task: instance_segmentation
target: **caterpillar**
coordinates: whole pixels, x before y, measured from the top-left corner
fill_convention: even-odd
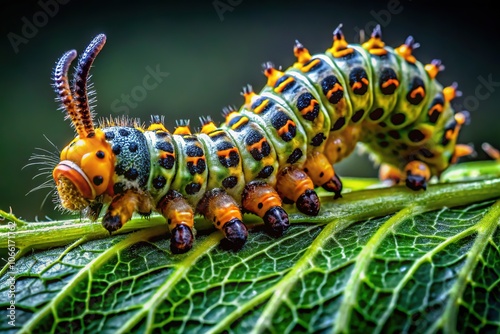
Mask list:
[[[283,203],[294,204],[304,214],[314,216],[320,212],[320,200],[314,188],[321,187],[333,193],[335,198],[341,197],[342,183],[332,165],[350,155],[358,143],[362,143],[381,163],[380,178],[403,184],[415,191],[425,190],[430,177],[439,175],[459,158],[472,152],[472,147],[455,143],[461,128],[469,119],[468,112],[455,112],[449,102],[459,95],[456,83],[444,88],[434,79],[444,67],[438,59],[425,66],[416,59],[412,51],[419,46],[411,36],[398,48],[390,48],[383,42],[380,26],[376,27],[367,41],[359,45],[347,43],[340,24],[333,32],[333,45],[323,53],[313,55],[297,40],[294,45],[295,63],[283,72],[268,61],[262,67],[268,82],[260,93],[255,93],[250,85],[243,88],[244,105],[240,108],[230,106],[223,108],[224,123],[219,126],[209,117],[201,117],[201,130],[192,134],[187,120],[178,121],[173,132],[167,130],[162,116],[154,115],[147,127],[135,118],[101,119],[96,127],[89,102],[88,79],[91,66],[106,42],[104,33],[95,37],[79,58],[71,86],[68,77],[69,66],[77,55],[75,50],[68,51],[57,61],[53,74],[54,87],[59,101],[77,135],[60,153],[60,159],[52,173],[61,207],[73,211],[80,211],[95,220],[106,207],[101,223],[110,233],[119,230],[135,212],[148,217],[154,210],[166,218],[170,232],[170,248],[173,253],[183,253],[192,248],[195,234],[194,216],[200,213],[224,234],[225,241],[233,249],[240,249],[247,239],[248,231],[242,220],[242,212],[260,216],[271,236],[281,236],[289,226],[288,214],[283,208]]]

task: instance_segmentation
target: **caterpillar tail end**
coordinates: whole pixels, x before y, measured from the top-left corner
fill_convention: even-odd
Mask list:
[[[192,247],[194,240],[194,236],[192,231],[190,227],[181,223],[171,230],[171,237],[170,250],[175,254],[181,254],[189,251]]]
[[[263,217],[264,222],[268,228],[268,232],[271,236],[278,237],[282,236],[290,226],[288,215],[282,207],[278,206],[274,206],[267,211]]]
[[[296,202],[296,206],[299,211],[307,215],[312,216],[317,216],[319,212],[320,208],[320,203],[319,198],[315,191],[311,189],[307,189],[303,194],[299,196]]]
[[[343,187],[342,183],[339,177],[335,174],[332,178],[322,185],[322,189],[323,188],[328,191],[334,193],[334,199],[342,198],[341,192]]]
[[[248,232],[246,227],[240,219],[235,218],[224,224],[223,229],[222,229],[225,236],[225,239],[222,240],[221,245],[226,249],[231,249],[236,251],[242,248],[246,242],[248,236]]]

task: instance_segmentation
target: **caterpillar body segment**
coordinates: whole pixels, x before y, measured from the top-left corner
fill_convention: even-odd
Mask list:
[[[299,42],[295,42],[294,51],[297,61],[288,69],[281,71],[268,61],[262,66],[268,82],[258,94],[248,85],[243,90],[244,105],[240,108],[230,106],[223,109],[224,123],[218,126],[208,117],[202,117],[200,133],[191,133],[188,120],[178,121],[174,132],[169,132],[163,124],[163,117],[153,115],[150,124],[146,129],[136,120],[104,120],[95,128],[87,97],[87,79],[90,67],[105,43],[105,35],[98,35],[86,49],[76,68],[74,87],[69,87],[67,71],[77,52],[68,50],[61,58],[54,71],[54,84],[59,100],[76,130],[77,136],[61,153],[61,162],[52,170],[62,207],[72,210],[89,212],[95,219],[105,204],[109,204],[103,217],[103,226],[110,232],[118,230],[137,212],[145,216],[156,210],[165,217],[171,234],[171,249],[173,253],[184,253],[192,247],[196,233],[194,223],[194,214],[201,214],[223,233],[226,242],[234,249],[242,248],[249,232],[242,221],[242,212],[249,212],[262,218],[270,234],[278,237],[287,231],[290,222],[282,203],[294,203],[299,211],[312,216],[320,212],[320,201],[314,189],[320,186],[340,197],[342,184],[332,165],[350,155],[360,142],[382,163],[381,178],[405,184],[412,190],[425,189],[431,176],[440,174],[459,157],[471,152],[463,145],[455,145],[461,127],[468,119],[468,113],[455,113],[449,102],[459,94],[455,84],[444,88],[434,79],[443,66],[437,59],[425,66],[416,60],[412,52],[418,45],[411,36],[398,48],[387,47],[382,40],[380,27],[376,27],[368,41],[359,46],[347,43],[340,26],[333,33],[333,45],[324,53],[313,55]]]

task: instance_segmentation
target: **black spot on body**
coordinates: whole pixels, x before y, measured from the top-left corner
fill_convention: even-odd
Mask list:
[[[289,130],[283,133],[282,133],[280,137],[286,142],[290,141],[291,140],[295,137],[296,133],[296,126],[289,123],[291,120],[293,122],[290,117],[283,112],[279,111],[274,114],[274,117],[272,117],[271,122],[272,126],[277,130],[281,129],[283,127],[289,122],[288,129]]]
[[[308,92],[301,94],[297,100],[296,105],[298,110],[301,111],[311,105],[312,101],[316,101],[316,102],[312,110],[307,112],[303,117],[303,118],[307,120],[312,121],[317,118],[319,114],[320,108],[319,104],[312,94]]]
[[[126,129],[122,128],[121,127],[118,131],[121,136],[129,136],[130,134],[130,132]]]
[[[128,180],[133,181],[139,176],[138,170],[134,168],[130,168],[130,169],[126,171],[124,175]]]
[[[192,195],[200,191],[201,187],[201,184],[197,183],[188,183],[190,184],[186,185],[185,190],[188,195]]]
[[[96,157],[100,159],[103,159],[105,157],[105,153],[102,151],[100,150],[96,152]]]
[[[240,159],[239,155],[237,152],[233,151],[231,151],[228,156],[223,156],[219,155],[218,157],[220,162],[223,166],[227,168],[234,167],[238,166]]]
[[[196,164],[192,163],[194,162],[189,162],[187,163],[187,167],[189,171],[192,175],[198,174],[202,174],[206,169],[206,163],[204,159],[198,159]]]
[[[406,96],[407,101],[411,103],[413,105],[418,105],[424,99],[425,95],[425,86],[423,80],[419,77],[414,77],[409,91],[407,95]],[[423,88],[424,94],[417,94],[416,93],[414,97],[411,96],[413,91],[420,87],[421,87]]]
[[[296,162],[301,158],[303,154],[301,150],[298,148],[296,148],[290,155],[287,160],[287,164],[288,163],[292,164]]]
[[[170,155],[165,158],[160,159],[158,162],[160,166],[166,169],[172,169],[174,165],[175,161],[175,158],[172,156]]]
[[[274,167],[272,166],[266,166],[262,168],[257,177],[260,178],[266,178],[270,176],[273,172],[274,171]]]
[[[389,95],[393,94],[396,90],[398,86],[396,84],[392,83],[388,85],[385,85],[387,81],[392,80],[398,80],[397,75],[393,69],[391,68],[384,68],[380,76],[380,81],[379,85],[381,92],[385,95]]]
[[[335,123],[331,130],[331,131],[335,131],[340,129],[345,125],[346,121],[345,117],[340,117]]]
[[[112,147],[112,152],[116,155],[120,154],[121,152],[121,145],[119,144],[114,144]]]
[[[125,186],[122,182],[118,182],[114,184],[113,189],[115,195],[118,194],[120,194],[124,192]]]
[[[103,180],[103,177],[101,176],[95,176],[93,179],[93,183],[97,186],[100,186],[98,185],[102,184]]]
[[[195,145],[190,145],[186,147],[185,152],[187,156],[192,157],[203,157],[204,155],[204,153],[203,149]]]
[[[385,148],[389,146],[389,142],[385,141],[381,141],[380,143],[379,141],[379,146],[383,148]]]
[[[110,131],[105,131],[105,139],[107,140],[111,140],[115,138],[115,136],[114,131],[113,133],[110,129]]]
[[[223,187],[227,189],[230,189],[236,186],[238,180],[237,177],[233,176],[228,176],[230,177],[225,178],[222,182]]]
[[[162,176],[158,176],[154,178],[152,182],[155,189],[160,189],[164,187],[166,183],[166,179]]]
[[[402,113],[397,113],[391,116],[391,123],[393,123],[395,125],[399,125],[404,123],[406,119],[406,115]]]
[[[429,158],[433,158],[434,156],[434,154],[429,150],[425,148],[421,148],[423,149],[420,149],[420,152],[424,157]]]
[[[125,171],[124,167],[121,165],[116,165],[115,169],[115,173],[118,175],[123,175]]]
[[[411,141],[417,143],[415,142],[419,142],[425,139],[425,135],[419,130],[418,129],[414,129],[409,132],[408,136]]]
[[[326,136],[322,133],[318,133],[318,134],[314,136],[311,140],[311,145],[316,147],[321,145],[326,138]]]
[[[171,143],[163,141],[159,141],[161,142],[157,142],[155,146],[156,148],[156,149],[167,152],[172,153],[174,152],[174,149]]]
[[[373,121],[379,120],[383,115],[384,114],[384,110],[381,108],[376,108],[369,114],[369,118]]]
[[[138,147],[137,143],[131,142],[129,145],[129,151],[133,153],[137,151]]]
[[[368,88],[368,83],[367,85],[364,81],[368,81],[368,77],[366,71],[361,67],[357,67],[353,69],[352,69],[349,75],[349,83],[353,91],[356,95],[363,95],[367,92]],[[357,83],[358,83],[362,86],[355,88],[352,87]]]
[[[400,133],[396,130],[391,130],[386,133],[391,137],[395,139],[400,139],[401,137]]]
[[[322,80],[321,83],[322,91],[325,96],[327,96],[328,92],[337,84],[341,85],[336,76],[332,75],[330,75]],[[333,104],[337,104],[343,97],[343,90],[339,89],[334,93],[330,95],[329,102]]]
[[[352,117],[351,116],[351,121],[354,123],[356,123],[361,120],[365,112],[363,109],[359,109],[361,110],[356,111]]]

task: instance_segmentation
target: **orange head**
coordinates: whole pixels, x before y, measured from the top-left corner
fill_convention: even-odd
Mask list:
[[[110,146],[106,141],[103,131],[94,127],[87,96],[87,81],[90,68],[95,58],[104,45],[106,39],[105,35],[101,34],[94,38],[81,57],[75,70],[73,87],[69,87],[68,70],[71,63],[76,57],[76,51],[72,50],[65,53],[58,62],[54,71],[54,86],[63,109],[67,112],[67,116],[72,122],[78,136],[67,146],[62,150],[59,164],[53,169],[53,177],[57,187],[62,206],[71,210],[81,210],[87,207],[98,196],[106,192],[112,185],[112,181],[115,159]]]

